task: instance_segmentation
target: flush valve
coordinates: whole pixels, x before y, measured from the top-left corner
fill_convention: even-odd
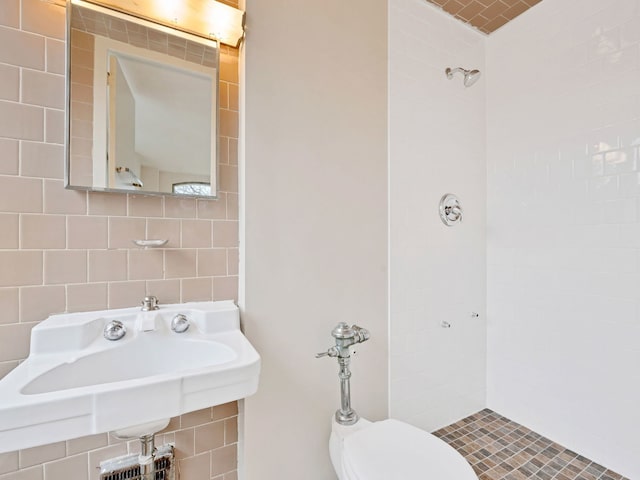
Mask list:
[[[359,417],[357,413],[351,408],[350,391],[350,381],[351,373],[349,367],[351,354],[349,348],[353,345],[367,341],[370,337],[369,331],[356,325],[350,326],[346,322],[341,322],[332,330],[331,334],[334,338],[336,343],[325,352],[317,353],[316,358],[326,357],[338,357],[339,369],[339,374],[341,389],[341,407],[336,411],[335,418],[338,423],[344,425],[353,425],[358,421]]]

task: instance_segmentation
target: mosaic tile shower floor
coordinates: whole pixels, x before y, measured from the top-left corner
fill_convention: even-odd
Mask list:
[[[433,433],[448,443],[461,453],[474,469],[480,480],[522,480],[527,479],[552,480],[630,480],[534,432],[523,426],[488,409],[485,409]]]

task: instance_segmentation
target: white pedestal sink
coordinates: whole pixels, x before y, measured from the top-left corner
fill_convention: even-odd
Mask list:
[[[34,327],[31,336],[31,352],[26,360],[0,381],[0,453],[108,431],[141,432],[172,417],[195,410],[240,399],[253,394],[257,390],[261,358],[240,330],[238,309],[232,301],[165,305],[154,311],[142,312],[137,308],[55,315]],[[113,320],[121,321],[127,332],[119,341],[108,341],[103,336],[104,327]],[[190,327],[183,333],[175,333],[170,327],[172,319],[179,314],[186,315]]]

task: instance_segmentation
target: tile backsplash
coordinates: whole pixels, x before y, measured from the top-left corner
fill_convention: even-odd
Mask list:
[[[238,50],[226,47],[221,48],[220,93],[220,192],[218,200],[186,199],[64,190],[65,9],[40,0],[3,0],[0,10],[0,43],[12,48],[0,48],[0,266],[0,377],[4,376],[28,355],[31,328],[52,313],[135,306],[146,293],[156,295],[162,303],[236,298],[238,286],[238,173],[237,161],[238,101]],[[229,480],[236,478],[237,404],[231,404],[174,418],[163,440],[177,442],[183,480],[210,478]],[[0,455],[0,479],[69,479],[68,471],[87,471],[87,477],[74,473],[73,478],[92,478],[97,460],[124,454],[136,446],[119,443],[106,434]],[[142,238],[169,238],[167,249],[138,250],[131,241]]]

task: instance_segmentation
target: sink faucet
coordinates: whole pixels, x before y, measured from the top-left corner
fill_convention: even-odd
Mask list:
[[[157,310],[159,309],[158,302],[159,304],[157,297],[150,295],[149,296],[145,296],[142,302],[141,303],[142,307],[141,310],[144,311],[148,311]]]
[[[151,313],[154,311],[159,309],[157,296],[145,296],[141,304],[142,305],[141,312],[136,319],[136,329],[143,332],[154,331],[156,328],[156,315]]]

